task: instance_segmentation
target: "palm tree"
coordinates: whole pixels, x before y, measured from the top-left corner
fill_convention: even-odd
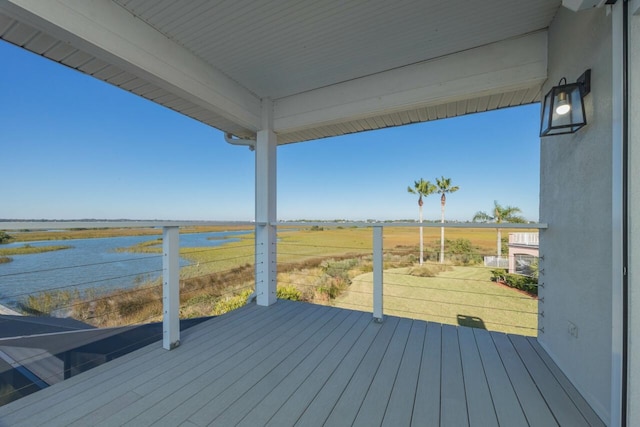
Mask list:
[[[445,217],[446,193],[452,193],[459,190],[459,186],[451,186],[451,178],[446,178],[443,176],[440,178],[436,178],[437,191],[441,196],[441,222],[443,225],[445,221]],[[441,227],[440,250],[440,263],[444,263],[444,226]]]
[[[423,197],[427,197],[428,195],[433,194],[436,190],[436,186],[429,182],[422,179],[414,182],[414,187],[408,186],[407,191],[412,194],[418,194],[419,196],[418,202],[419,210],[419,222],[422,223],[423,219]],[[424,228],[420,227],[420,264],[423,265],[423,229]]]
[[[496,201],[494,201],[494,205],[493,216],[485,212],[481,211],[477,212],[473,217],[473,221],[488,222],[494,222],[498,224],[505,222],[514,223],[522,223],[526,222],[523,217],[515,214],[522,212],[520,208],[509,206],[502,206]],[[497,255],[500,259],[502,250],[501,233],[501,229],[497,227]]]

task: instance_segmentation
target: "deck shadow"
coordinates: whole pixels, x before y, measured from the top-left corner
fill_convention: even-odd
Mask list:
[[[482,329],[487,329],[482,319],[476,316],[470,316],[462,314],[457,314],[457,322],[459,326],[463,326]]]

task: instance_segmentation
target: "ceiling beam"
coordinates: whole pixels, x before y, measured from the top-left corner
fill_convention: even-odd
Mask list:
[[[522,89],[541,86],[547,77],[547,34],[545,30],[524,36],[495,43],[415,64],[287,97],[276,100],[274,104],[274,132],[283,133],[300,131],[351,120],[377,116],[381,114],[401,111]]]
[[[113,2],[104,0],[0,0],[1,11],[73,46],[112,64],[213,112],[251,131],[260,130],[261,100],[251,92],[128,12]]]

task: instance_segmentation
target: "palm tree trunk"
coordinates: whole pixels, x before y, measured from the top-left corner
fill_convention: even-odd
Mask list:
[[[497,254],[499,260],[501,256],[501,229],[498,228],[497,231]]]
[[[419,229],[420,239],[420,257],[419,262],[421,266],[423,263],[423,228],[421,225]],[[419,208],[419,222],[422,223],[423,221],[423,210],[421,205]]]
[[[444,263],[444,226],[441,227],[440,248],[440,263]],[[445,204],[441,202],[441,223],[444,224]]]

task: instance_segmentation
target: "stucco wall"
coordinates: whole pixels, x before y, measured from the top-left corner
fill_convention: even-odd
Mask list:
[[[539,264],[544,273],[539,277],[545,286],[539,290],[544,300],[539,309],[545,314],[539,319],[544,331],[539,334],[539,341],[605,422],[610,420],[612,296],[611,290],[612,270],[611,244],[612,126],[612,96],[611,17],[606,15],[604,8],[575,13],[561,7],[549,30],[549,78],[543,89],[544,94],[564,76],[572,83],[588,68],[592,69],[591,93],[586,97],[587,126],[574,134],[541,138],[541,158],[540,221],[549,224],[549,228],[540,234],[540,253],[545,259]],[[569,322],[577,326],[577,337],[569,334]]]
[[[630,126],[629,149],[630,162],[629,187],[629,206],[631,214],[629,221],[630,230],[629,277],[630,302],[629,321],[630,326],[629,391],[629,426],[640,426],[640,362],[640,203],[640,0],[631,2],[631,11],[638,14],[630,17],[629,28],[630,32],[629,53],[629,60],[630,72],[629,77],[630,101],[629,122]]]

